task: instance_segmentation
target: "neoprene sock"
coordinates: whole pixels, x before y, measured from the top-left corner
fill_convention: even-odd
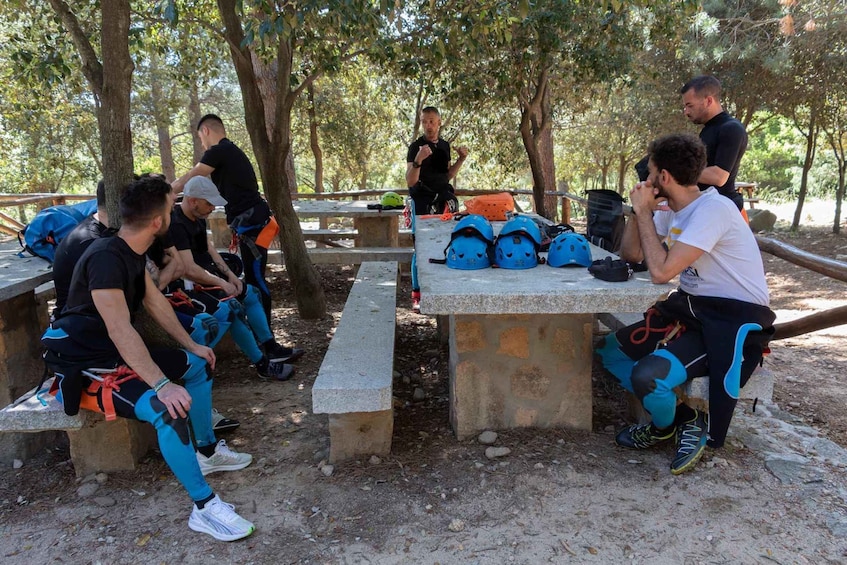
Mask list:
[[[216,448],[216,444],[210,444],[212,445],[200,446],[197,447],[197,451],[206,457],[211,457],[215,452]]]
[[[201,510],[205,507],[205,504],[212,500],[215,496],[214,492],[212,494],[205,498],[201,500],[195,502],[196,507]]]

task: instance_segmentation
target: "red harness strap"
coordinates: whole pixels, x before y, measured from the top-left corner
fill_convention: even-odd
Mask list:
[[[658,314],[658,310],[654,308],[649,308],[645,320],[645,326],[637,329],[632,332],[630,336],[631,343],[635,345],[640,345],[647,341],[651,333],[663,333],[665,337],[656,344],[656,349],[667,344],[674,339],[678,338],[684,333],[686,329],[685,325],[679,322],[669,324],[663,327],[655,328],[650,326],[651,320],[654,314]]]
[[[107,373],[99,375],[91,371],[82,372],[92,380],[88,388],[82,395],[80,407],[86,409],[105,414],[105,420],[111,421],[117,418],[114,406],[113,392],[120,391],[120,385],[131,379],[141,378],[131,368],[122,365]],[[101,399],[103,406],[102,411],[97,402],[97,393],[102,389]]]

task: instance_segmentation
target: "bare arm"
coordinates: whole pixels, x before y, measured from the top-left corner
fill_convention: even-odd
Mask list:
[[[181,192],[186,182],[196,176],[210,176],[215,169],[208,165],[202,163],[198,163],[186,173],[172,182],[171,185],[175,192]]]
[[[219,254],[210,241],[207,247],[215,265],[221,264],[225,268],[220,270],[228,277],[224,279],[209,272],[195,262],[193,255],[190,249],[180,250],[179,255],[185,268],[185,272],[184,277],[197,283],[209,286],[220,286],[228,295],[235,296],[240,294],[243,284],[226,266]]]
[[[449,167],[448,172],[448,180],[452,180],[456,175],[462,166],[468,154],[468,148],[464,146],[459,146],[456,150],[459,156],[455,162]]]
[[[713,165],[705,168],[698,179],[698,183],[719,187],[723,186],[728,181],[730,173],[717,165]]]
[[[644,258],[641,247],[641,244],[636,216],[633,215],[628,218],[626,222],[621,244],[620,253],[621,258],[627,261],[635,263],[641,262]]]
[[[152,387],[158,383],[165,375],[151,357],[148,350],[140,336],[131,324],[129,311],[122,289],[98,289],[91,292],[93,302],[105,324],[109,337],[117,349],[121,357],[145,383]],[[191,404],[191,397],[184,388],[174,383],[169,383],[158,391],[157,396],[165,404],[172,418],[186,417]],[[147,279],[152,285],[148,274]]]
[[[182,277],[185,272],[185,268],[183,262],[174,246],[165,249],[164,256],[165,266],[159,272],[158,288],[162,290],[169,284],[175,280]]]

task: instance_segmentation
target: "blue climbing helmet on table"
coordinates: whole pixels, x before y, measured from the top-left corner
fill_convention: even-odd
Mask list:
[[[480,215],[468,215],[461,219],[452,230],[450,242],[445,250],[446,264],[449,268],[464,270],[474,270],[487,268],[491,266],[493,253],[494,236],[493,229],[489,221]]]
[[[584,267],[589,267],[592,263],[592,258],[587,239],[582,235],[574,233],[562,233],[555,238],[550,245],[547,260],[547,264],[553,267],[562,267],[570,265],[576,265]]]
[[[515,216],[506,222],[500,232],[495,242],[495,262],[498,267],[508,269],[526,269],[535,267],[539,262],[538,254],[542,240],[540,228],[531,218],[524,216]]]

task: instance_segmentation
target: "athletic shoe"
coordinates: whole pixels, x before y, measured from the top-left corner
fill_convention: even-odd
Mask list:
[[[672,427],[665,431],[660,431],[655,428],[652,423],[640,425],[632,425],[620,431],[615,438],[615,442],[621,446],[634,449],[644,449],[652,447],[664,441],[671,439],[674,435],[675,427]]]
[[[236,420],[225,417],[216,409],[212,407],[212,423],[213,431],[217,433],[231,431],[239,427],[240,423]]]
[[[708,435],[707,430],[708,423],[706,414],[698,410],[693,410],[694,414],[689,419],[678,426],[676,437],[677,447],[676,455],[671,464],[671,471],[672,475],[678,475],[693,468],[702,455],[705,449]]]
[[[213,455],[209,457],[204,456],[200,452],[196,452],[196,457],[202,473],[205,476],[211,473],[221,471],[233,471],[242,469],[248,466],[252,461],[252,455],[235,452],[228,447],[225,440],[220,440],[217,444]]]
[[[263,380],[268,380],[287,381],[294,375],[294,366],[276,361],[269,360],[264,356],[260,361],[256,363],[256,367],[259,377]]]
[[[304,355],[305,349],[286,347],[281,345],[274,341],[270,341],[264,348],[265,353],[269,360],[285,363],[295,361]]]
[[[253,533],[255,528],[253,524],[236,513],[233,505],[222,501],[216,494],[201,510],[194,504],[188,523],[189,528],[195,531],[208,534],[220,541],[232,541],[244,538]]]

